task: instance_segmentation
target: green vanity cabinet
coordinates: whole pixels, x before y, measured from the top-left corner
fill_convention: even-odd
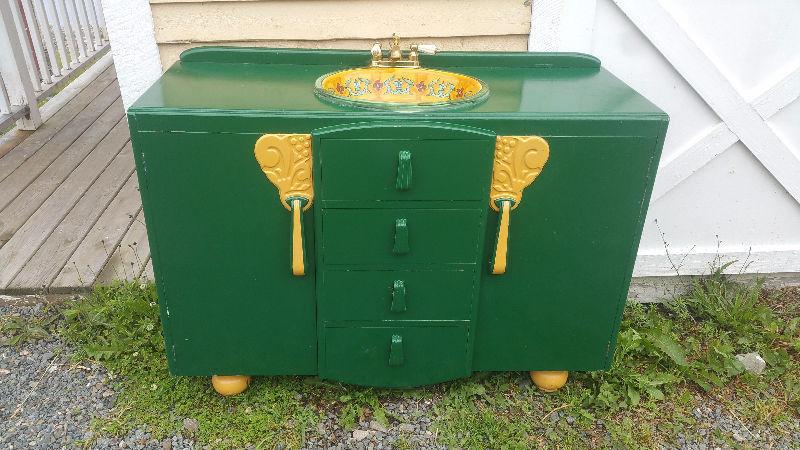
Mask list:
[[[216,375],[222,383],[251,375],[313,375],[347,383],[388,387],[409,387],[451,380],[479,371],[528,371],[545,374],[607,369],[613,355],[618,328],[668,120],[665,114],[601,67],[597,58],[579,54],[495,53],[446,53],[408,58],[424,68],[386,69],[374,48],[372,68],[357,69],[358,80],[340,71],[369,64],[368,52],[226,48],[189,49],[129,110],[128,114],[163,321],[170,370],[177,375]],[[379,107],[389,94],[414,96],[414,107]],[[447,95],[442,107],[423,97]],[[371,94],[362,106],[355,96]],[[384,78],[364,81],[373,72]],[[349,96],[340,102],[325,97]]]

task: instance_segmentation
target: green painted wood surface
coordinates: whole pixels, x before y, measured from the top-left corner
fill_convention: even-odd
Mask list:
[[[358,51],[241,50],[195,50],[174,66],[128,111],[160,298],[170,366],[175,374],[316,374],[357,384],[405,386],[443,381],[477,370],[595,370],[609,366],[667,124],[667,116],[587,56],[465,53],[424,58],[422,63],[482,78],[492,88],[492,98],[470,110],[416,113],[376,112],[330,106],[313,97],[313,82],[320,74],[360,64]],[[308,265],[306,277],[290,276],[289,215],[253,158],[253,144],[262,133],[314,133],[315,164],[326,158],[326,148],[337,153],[335,174],[347,173],[352,184],[334,179],[336,198],[326,198],[326,173],[315,165],[316,195],[313,209],[304,215]],[[542,135],[551,146],[550,161],[511,215],[508,273],[489,275],[488,263],[497,217],[480,188],[488,189],[494,135]],[[473,272],[474,297],[448,287],[446,275],[430,292],[424,309],[415,309],[415,277],[407,277],[407,320],[391,314],[392,273],[411,271],[423,279],[427,271],[462,269]],[[461,187],[450,192],[461,199],[440,199],[425,163],[441,149],[459,153],[453,166],[441,171],[443,178]],[[410,141],[424,146],[412,154],[411,200],[396,191],[398,154]],[[410,253],[398,256],[392,253],[394,224],[400,210],[408,221]],[[333,306],[327,292],[337,293],[354,283],[345,276],[365,275],[352,297]],[[388,366],[392,336],[402,334],[403,366]],[[370,163],[361,177],[347,171],[348,149]],[[433,233],[421,236],[425,258],[415,259],[417,220]],[[359,194],[358,183],[381,188],[386,195]],[[323,278],[332,273],[342,276],[325,291]],[[322,242],[329,223],[336,240]],[[336,255],[330,268],[323,258],[329,251]],[[463,140],[487,143],[483,145],[453,145]],[[465,241],[475,244],[474,252],[465,254]],[[465,231],[464,220],[480,232]],[[347,318],[347,309],[364,307]],[[363,147],[368,140],[385,145]]]
[[[472,307],[475,300],[475,278],[478,267],[472,267],[444,270],[427,269],[383,270],[358,270],[346,269],[321,271],[318,275],[324,288],[318,294],[318,317],[333,321],[434,320],[470,320],[472,316]],[[403,282],[403,310],[395,311],[395,297],[393,288],[396,281]]]
[[[333,64],[350,66],[364,64],[365,51],[355,50],[311,50],[275,49],[215,46],[213,47],[196,47],[182,53],[180,61],[187,62],[236,63],[259,64],[297,64],[299,55],[304,58],[303,63],[308,65],[323,64],[328,65]],[[419,55],[421,66],[443,68],[450,67],[493,66],[491,67],[534,68],[600,68],[600,60],[591,55],[576,53],[558,53],[500,52],[482,53],[478,59],[473,52],[440,52],[434,57],[423,54]]]
[[[375,266],[429,265],[448,264],[472,264],[476,262],[485,221],[485,212],[478,209],[337,209],[327,208],[321,214],[322,240],[321,244],[322,252],[320,256],[326,265],[338,265],[345,264]],[[402,220],[402,226],[396,226],[397,220]]]
[[[549,162],[531,187],[527,189],[519,206],[511,212],[508,270],[504,275],[484,275],[481,293],[474,370],[602,370],[610,364],[622,310],[626,298],[650,190],[656,170],[661,142],[657,138],[635,137],[604,138],[571,136],[567,137],[548,137],[551,153]],[[496,213],[489,216],[485,251],[490,251],[499,217]],[[651,149],[650,157],[642,157],[641,149]]]
[[[462,140],[346,139],[332,139],[324,143],[325,151],[320,153],[319,190],[326,200],[482,200],[486,195],[487,185],[479,181],[489,179],[493,155],[493,139],[471,140]],[[407,188],[399,189],[397,184],[399,170],[403,168],[399,163],[399,152],[409,152],[409,161],[405,164],[412,175]],[[459,177],[447,176],[455,170],[459,170]]]
[[[192,133],[140,133],[133,127],[132,136],[161,308],[168,358],[172,372],[179,375],[316,373],[316,308],[314,296],[314,258],[307,258],[307,276],[293,277],[290,270],[290,214],[280,203],[275,189],[267,180],[254,160],[253,147],[258,136]],[[307,248],[314,248],[314,215],[306,214],[304,228]]]
[[[228,114],[241,114],[279,111],[286,116],[322,115],[330,117],[345,111],[357,112],[356,116],[368,118],[397,116],[394,112],[360,111],[351,107],[337,106],[320,101],[309,87],[322,75],[349,67],[368,65],[369,54],[365,51],[363,61],[353,57],[343,58],[343,63],[319,64],[318,53],[293,50],[294,64],[277,63],[249,63],[177,62],[131,107],[133,111],[156,108],[166,112],[191,109],[207,112],[211,110],[224,111]],[[529,67],[513,66],[497,67],[487,60],[483,66],[479,54],[461,57],[475,62],[469,66],[449,65],[444,68],[481,79],[491,88],[491,95],[486,102],[471,109],[460,111],[415,113],[412,118],[429,117],[502,115],[507,114],[535,115],[616,114],[622,115],[645,114],[662,116],[663,113],[629,87],[608,72],[597,67]],[[534,62],[540,57],[535,54],[517,53],[518,60]],[[429,58],[432,63],[447,55],[443,53]],[[575,90],[592,91],[591,95],[576,95]],[[256,59],[261,52],[256,50],[252,55]]]
[[[329,326],[323,329],[320,373],[322,377],[360,385],[386,387],[409,387],[445,381],[468,375],[470,363],[467,352],[467,342],[468,326],[462,322],[443,322],[433,323],[427,321],[391,326]],[[401,346],[392,343],[394,335],[402,338],[402,355],[391,355],[391,351]],[[395,357],[394,365],[390,363],[390,355]]]

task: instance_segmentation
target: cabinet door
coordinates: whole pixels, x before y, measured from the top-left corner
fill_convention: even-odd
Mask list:
[[[655,138],[548,136],[552,154],[547,166],[512,215],[512,221],[508,271],[499,277],[484,273],[481,283],[475,352],[475,370],[604,370],[612,361],[619,322],[625,303],[649,195],[658,162],[659,141]],[[487,239],[496,228],[497,214],[488,214]]]
[[[253,147],[260,134],[139,132],[132,135],[160,302],[169,361],[172,372],[181,375],[238,374],[266,375],[279,374],[315,374],[317,366],[317,343],[315,310],[313,256],[309,256],[310,269],[305,277],[292,276],[290,270],[290,216],[280,202],[275,188],[264,176],[253,155]],[[308,213],[306,227],[307,248],[313,249],[313,217]]]

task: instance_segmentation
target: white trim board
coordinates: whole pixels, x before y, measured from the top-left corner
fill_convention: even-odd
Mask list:
[[[671,277],[638,277],[632,279],[627,297],[629,301],[642,302],[656,302],[670,300],[682,295],[689,293],[701,276],[673,276]],[[800,273],[794,272],[792,273],[748,274],[732,274],[728,276],[729,280],[740,283],[749,284],[759,281],[763,283],[763,287],[771,289],[782,288],[790,286],[800,286]]]
[[[788,249],[786,250],[765,250],[748,252],[723,250],[712,253],[700,253],[658,254],[637,254],[633,277],[670,277],[686,275],[706,275],[710,273],[712,268],[733,261],[724,273],[732,274],[797,273],[800,277],[800,249]]]

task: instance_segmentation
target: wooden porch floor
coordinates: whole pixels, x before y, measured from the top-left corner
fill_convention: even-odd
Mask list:
[[[113,65],[86,86],[38,129],[8,150],[0,159],[0,293],[61,293],[82,291],[94,284],[139,277],[153,279],[150,255],[127,124]]]

